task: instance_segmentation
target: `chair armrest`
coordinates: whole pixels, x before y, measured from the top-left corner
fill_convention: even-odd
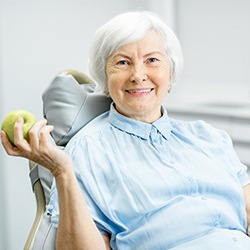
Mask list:
[[[45,196],[38,173],[38,167],[36,163],[30,161],[29,163],[30,171],[30,176],[32,185],[36,200],[36,204],[37,206],[35,218],[29,234],[24,247],[25,250],[29,250],[33,248],[32,247],[35,235],[41,222],[44,213],[46,209],[46,201]]]

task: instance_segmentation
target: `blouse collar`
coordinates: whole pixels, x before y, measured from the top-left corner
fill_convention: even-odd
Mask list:
[[[169,139],[171,131],[171,125],[170,120],[167,113],[167,111],[162,105],[162,116],[152,124],[147,123],[135,120],[136,119],[129,118],[117,112],[115,108],[113,102],[111,105],[109,116],[109,122],[115,127],[130,134],[132,134],[140,137],[144,139],[149,139],[150,135],[151,132],[153,128],[156,128],[158,132],[160,132],[165,139]]]

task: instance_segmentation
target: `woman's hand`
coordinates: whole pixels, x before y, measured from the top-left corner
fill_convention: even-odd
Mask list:
[[[1,130],[1,135],[2,143],[8,155],[14,156],[18,156],[26,158],[39,164],[50,170],[50,171],[54,177],[58,177],[62,173],[66,172],[68,167],[72,165],[70,157],[63,151],[58,148],[52,144],[50,136],[50,132],[53,130],[53,126],[47,124],[47,120],[43,120],[36,122],[29,132],[29,144],[23,137],[23,124],[24,122],[22,118],[18,118],[14,126],[14,142],[15,146],[9,141],[7,136],[5,132]]]

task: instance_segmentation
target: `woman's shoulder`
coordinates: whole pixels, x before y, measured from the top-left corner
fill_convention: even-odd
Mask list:
[[[94,136],[98,137],[101,132],[110,127],[109,124],[108,115],[109,117],[109,111],[106,112],[98,116],[92,120],[87,124],[83,127],[72,137],[67,145],[67,147],[69,147],[73,144],[80,140],[82,140],[88,136]]]
[[[172,118],[170,120],[172,127],[173,132],[175,132],[192,135],[197,137],[198,138],[202,139],[215,141],[219,142],[219,141],[223,142],[227,141],[231,141],[230,137],[227,133],[227,132],[221,129],[215,127],[207,122],[203,120],[199,120],[187,121],[179,120]]]

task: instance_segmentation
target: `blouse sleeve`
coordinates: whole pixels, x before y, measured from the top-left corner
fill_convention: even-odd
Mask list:
[[[95,184],[94,176],[91,175],[91,171],[89,168],[90,163],[89,160],[90,158],[87,153],[88,149],[83,142],[80,146],[78,142],[77,145],[74,145],[66,149],[66,151],[72,159],[77,180],[82,192],[84,199],[87,204],[88,208],[95,223],[101,234],[111,234],[110,228],[112,224],[103,212],[99,205],[99,201],[104,199],[104,197],[100,197],[102,192],[98,192],[98,188]],[[47,207],[47,213],[51,218],[51,222],[53,227],[57,228],[59,219],[59,206],[58,195],[55,183],[54,181],[50,194],[50,201]]]
[[[223,141],[224,142],[226,146],[225,149],[227,150],[229,159],[233,166],[235,170],[239,180],[242,185],[243,186],[248,185],[250,181],[249,176],[247,170],[248,170],[247,166],[242,163],[239,158],[237,154],[234,149],[233,143],[231,138],[226,132],[222,131]]]
[[[244,186],[250,183],[250,180],[249,175],[247,171],[248,170],[247,166],[242,163],[239,158],[236,152],[235,151],[233,143],[231,138],[227,132],[223,130],[217,129],[206,123],[207,122],[200,121],[201,128],[205,130],[206,131],[199,131],[199,135],[200,134],[205,137],[204,138],[204,139],[209,141],[213,144],[217,144],[222,150],[224,154],[223,153],[224,157],[218,154],[218,157],[220,157],[226,162],[228,162],[228,171],[233,171],[237,176],[242,186]]]

